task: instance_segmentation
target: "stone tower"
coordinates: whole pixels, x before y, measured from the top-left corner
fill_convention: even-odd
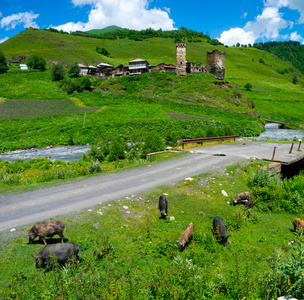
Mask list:
[[[181,76],[185,76],[186,74],[186,43],[184,42],[177,42],[176,45],[176,75]]]
[[[225,52],[221,52],[217,50],[213,50],[212,52],[207,52],[206,67],[206,72],[214,74],[216,79],[218,79],[223,80],[225,76]]]

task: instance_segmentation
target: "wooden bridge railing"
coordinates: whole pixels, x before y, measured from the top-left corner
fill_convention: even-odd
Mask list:
[[[234,140],[240,137],[239,135],[234,135],[230,136],[226,136],[214,137],[202,138],[184,139],[182,141],[182,146],[184,150],[184,144],[193,143],[201,143],[199,144],[203,145],[203,142],[216,141],[227,140],[234,139]]]

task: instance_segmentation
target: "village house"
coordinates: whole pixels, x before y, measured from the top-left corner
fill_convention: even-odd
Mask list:
[[[115,68],[111,65],[107,63],[100,63],[97,67],[93,66],[87,67],[81,64],[78,64],[81,69],[80,74],[83,75],[95,75],[103,78],[107,78],[111,77],[114,78],[123,76],[136,75],[147,73],[151,71],[164,72],[172,72],[179,76],[184,76],[188,74],[194,74],[209,73],[214,74],[216,79],[224,80],[225,74],[225,52],[221,52],[217,50],[207,53],[206,66],[202,63],[195,63],[186,61],[186,42],[176,42],[176,65],[161,63],[155,66],[151,66],[146,60],[139,58],[129,61],[129,65],[120,65]]]
[[[133,60],[129,62],[129,67],[130,75],[137,75],[150,72],[149,71],[149,63],[145,60],[139,58],[134,60]]]
[[[25,64],[20,64],[20,69],[23,70],[28,70],[28,66]]]
[[[78,64],[78,65],[80,68],[79,76],[80,75],[87,75],[88,71],[88,67],[82,64]]]
[[[96,74],[101,77],[107,77],[112,76],[112,72],[114,68],[113,66],[107,63],[101,63],[97,65],[97,67]]]
[[[97,67],[96,67],[92,65],[91,64],[88,68],[88,73],[86,74],[91,75],[93,76],[96,75]]]
[[[170,64],[161,63],[155,66],[150,66],[150,71],[167,72],[171,72],[175,73],[176,71],[176,67],[174,65]]]
[[[129,70],[129,66],[127,65],[121,65],[123,64],[120,65],[113,69],[112,74],[112,78],[124,76],[128,76],[130,74]]]

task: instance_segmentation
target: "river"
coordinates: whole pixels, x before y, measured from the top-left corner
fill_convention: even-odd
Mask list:
[[[11,162],[20,159],[28,160],[33,158],[48,157],[51,161],[60,160],[68,162],[80,160],[83,154],[84,153],[88,153],[91,147],[90,145],[85,145],[83,146],[63,146],[57,147],[37,148],[22,150],[11,151],[0,155],[0,160],[7,160]],[[253,139],[261,141],[264,140],[296,140],[304,138],[304,131],[285,129],[279,129],[278,124],[270,123],[265,125],[265,131],[258,137],[252,137],[246,139]]]

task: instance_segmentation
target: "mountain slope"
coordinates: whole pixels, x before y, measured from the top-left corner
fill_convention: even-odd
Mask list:
[[[242,94],[255,104],[255,108],[261,113],[261,117],[287,122],[301,127],[303,123],[303,101],[304,97],[302,74],[290,63],[282,60],[270,53],[255,48],[214,46],[207,38],[201,42],[187,42],[187,61],[206,63],[206,52],[216,49],[226,53],[226,72],[225,81],[238,85],[242,90]],[[9,62],[24,62],[28,56],[34,53],[42,55],[50,65],[61,61],[66,67],[75,62],[87,65],[107,62],[113,65],[126,64],[131,60],[138,58],[146,59],[152,66],[163,62],[175,64],[176,50],[174,39],[170,38],[152,38],[141,41],[131,40],[127,38],[114,40],[106,39],[91,38],[34,29],[29,29],[0,44],[0,49],[4,54]],[[96,52],[96,47],[104,47],[110,53],[111,57],[102,56]],[[250,83],[253,87],[253,91],[248,91],[243,88],[246,83]],[[180,95],[181,99],[185,97],[191,97],[189,93]],[[293,84],[293,77],[298,79],[298,84]]]

